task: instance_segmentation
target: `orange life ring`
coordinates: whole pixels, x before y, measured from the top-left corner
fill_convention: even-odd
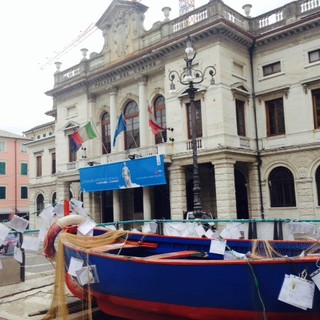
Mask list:
[[[56,252],[54,244],[55,240],[57,236],[60,232],[61,230],[72,226],[76,226],[79,225],[85,221],[85,217],[78,215],[68,215],[57,220],[50,228],[44,240],[44,247],[43,251],[46,258],[50,259],[50,260],[54,258]]]

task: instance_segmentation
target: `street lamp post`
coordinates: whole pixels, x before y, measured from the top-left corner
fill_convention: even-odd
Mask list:
[[[209,66],[204,69],[204,71],[197,70],[193,68],[193,61],[197,54],[192,45],[191,37],[187,36],[186,47],[184,54],[184,59],[186,63],[186,68],[180,74],[175,70],[170,71],[169,76],[169,80],[171,81],[170,88],[170,93],[175,93],[175,86],[174,82],[177,75],[177,81],[183,85],[188,86],[186,90],[182,93],[187,93],[190,101],[191,121],[191,129],[192,133],[191,138],[193,161],[193,215],[196,217],[202,217],[202,207],[200,195],[201,190],[198,164],[197,145],[196,120],[195,95],[198,89],[193,85],[199,84],[205,80],[205,75],[207,71],[211,77],[210,86],[215,84],[214,78],[213,78],[216,73],[215,66]]]

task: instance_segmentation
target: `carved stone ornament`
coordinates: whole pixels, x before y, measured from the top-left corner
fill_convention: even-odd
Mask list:
[[[118,57],[121,57],[125,55],[128,47],[126,44],[126,40],[129,33],[129,25],[128,20],[124,17],[124,12],[118,11],[117,11],[115,15],[115,19],[112,26],[112,34],[113,40],[116,46],[116,50]]]

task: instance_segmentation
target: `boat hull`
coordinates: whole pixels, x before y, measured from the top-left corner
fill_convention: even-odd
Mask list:
[[[300,275],[305,269],[309,274],[315,270],[317,258],[295,259],[270,259],[246,261],[242,260],[220,260],[168,258],[160,258],[162,249],[160,244],[158,257],[140,256],[123,254],[95,252],[88,254],[71,245],[65,245],[66,265],[68,266],[72,257],[80,258],[97,267],[99,282],[90,285],[91,292],[103,312],[120,317],[130,319],[202,319],[232,320],[236,318],[246,320],[258,319],[279,320],[287,319],[294,320],[307,320],[320,319],[320,292],[316,287],[312,309],[304,310],[279,301],[278,298],[285,274]],[[197,241],[190,240],[183,249],[195,249]]]

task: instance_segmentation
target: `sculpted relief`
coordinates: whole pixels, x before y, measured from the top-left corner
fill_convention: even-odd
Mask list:
[[[120,57],[124,56],[128,47],[127,43],[126,42],[129,32],[129,24],[127,19],[122,12],[117,12],[115,19],[112,26],[112,36],[115,47],[118,57]]]

